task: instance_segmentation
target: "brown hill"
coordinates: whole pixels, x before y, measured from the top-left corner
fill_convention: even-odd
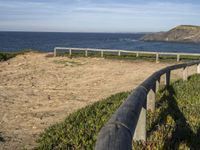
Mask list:
[[[167,32],[162,32],[150,34],[148,34],[141,38],[141,40],[148,41],[162,41],[179,42],[192,42],[199,43],[200,41],[200,26],[185,25],[181,25],[174,28]]]

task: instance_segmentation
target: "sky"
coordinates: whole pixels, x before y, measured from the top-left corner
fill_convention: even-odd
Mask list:
[[[124,0],[0,0],[0,31],[34,31],[67,32],[138,32],[151,32],[166,31],[175,26],[184,24],[191,25],[200,25],[200,1],[198,0]]]

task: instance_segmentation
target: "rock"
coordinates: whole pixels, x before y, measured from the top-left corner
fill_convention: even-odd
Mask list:
[[[167,32],[161,32],[150,34],[148,34],[141,38],[141,40],[146,41],[157,41],[174,42],[189,42],[200,43],[200,26],[185,25],[181,25],[174,28]]]

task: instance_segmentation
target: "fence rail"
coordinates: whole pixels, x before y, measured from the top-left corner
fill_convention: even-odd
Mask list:
[[[88,52],[90,51],[95,52],[101,52],[101,57],[105,56],[104,55],[104,52],[112,52],[117,53],[118,56],[121,56],[122,53],[136,54],[136,57],[139,57],[140,54],[150,54],[155,55],[156,61],[157,62],[159,62],[159,58],[161,55],[165,55],[176,56],[177,60],[177,62],[179,62],[182,55],[183,56],[200,56],[200,54],[198,53],[181,53],[165,52],[155,52],[139,51],[134,51],[122,50],[106,49],[102,49],[86,48],[77,48],[59,47],[55,47],[54,50],[54,56],[57,56],[57,52],[60,50],[68,50],[69,52],[70,57],[72,55],[72,51],[84,51],[85,53],[86,58],[88,56]]]
[[[165,82],[165,86],[169,86],[171,78],[171,72],[178,69],[183,69],[183,80],[188,80],[188,68],[195,65],[197,69],[197,74],[200,74],[200,60],[196,61],[190,62],[189,63],[179,64],[171,66],[166,67],[154,73],[149,77],[133,91],[125,101],[112,116],[105,126],[100,130],[95,147],[95,150],[132,150],[132,140],[142,140],[146,141],[146,116],[147,110],[155,111],[155,96],[157,91],[159,90],[161,78],[165,77],[164,78]],[[180,61],[180,56],[184,55],[191,56],[200,56],[200,54],[182,53],[177,53],[155,52],[134,51],[118,50],[101,49],[79,48],[70,48],[56,47],[54,50],[54,56],[56,56],[58,50],[69,50],[69,55],[72,55],[72,51],[85,51],[85,57],[88,51],[94,51],[101,52],[101,56],[103,57],[103,52],[117,52],[119,56],[123,53],[135,53],[137,57],[140,54],[154,54],[156,57],[156,62],[158,62],[160,55],[173,55],[177,56],[177,61]]]
[[[135,89],[126,100],[113,115],[99,133],[97,141],[95,146],[95,150],[132,150],[132,140],[142,140],[146,141],[146,111],[148,110],[155,111],[155,95],[159,88],[160,80],[164,75],[165,82],[165,86],[169,86],[170,82],[171,72],[178,69],[183,69],[183,80],[188,80],[188,68],[195,65],[197,68],[197,73],[200,74],[200,61],[196,61],[187,63],[170,66],[160,70],[154,73]]]

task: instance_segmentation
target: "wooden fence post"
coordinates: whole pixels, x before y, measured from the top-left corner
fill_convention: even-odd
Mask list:
[[[56,57],[56,52],[57,54],[56,48],[54,48],[54,57]]]
[[[118,53],[118,56],[121,56],[121,51],[119,49]]]
[[[139,57],[139,53],[136,53],[136,57]]]
[[[85,57],[89,56],[88,55],[88,50],[85,50]]]
[[[180,60],[180,54],[177,54],[177,62],[181,61]]]
[[[158,92],[160,87],[160,77],[156,82],[156,92]]]
[[[188,80],[188,68],[187,65],[184,69],[183,67],[183,80],[186,81]]]
[[[147,100],[147,110],[151,110],[153,113],[155,110],[155,105],[156,91],[155,93],[156,88],[156,84],[154,84],[152,88],[153,89],[150,89],[149,93],[148,91]]]
[[[159,53],[156,53],[156,63],[159,63]]]
[[[198,64],[197,65],[197,74],[200,74],[200,63]]]
[[[133,140],[137,141],[141,140],[146,141],[146,109],[143,107],[142,107],[138,121],[136,127],[133,138]]]
[[[168,86],[170,85],[170,71],[168,71],[167,73],[166,71],[165,78],[165,85]]]
[[[72,56],[72,51],[73,50],[69,49],[69,56]]]
[[[101,51],[101,57],[103,57],[103,51]]]

